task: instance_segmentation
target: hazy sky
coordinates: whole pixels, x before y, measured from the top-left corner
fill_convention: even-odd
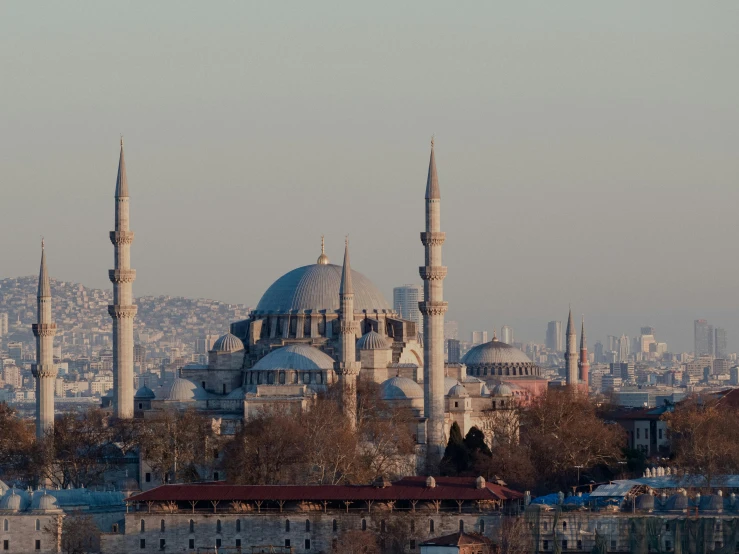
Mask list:
[[[125,135],[134,242],[135,293],[183,295],[254,304],[273,280],[294,267],[315,262],[324,233],[330,258],[339,264],[345,234],[350,234],[353,266],[373,280],[389,298],[394,285],[418,281],[429,137],[435,132],[442,201],[448,318],[463,321],[463,331],[512,325],[517,339],[543,341],[547,320],[566,318],[568,302],[588,319],[590,344],[608,334],[636,334],[640,325],[651,323],[672,351],[692,350],[692,320],[700,316],[729,329],[729,348],[739,349],[739,261],[736,254],[739,159],[739,1],[592,2],[557,2],[23,2],[0,2],[0,278],[37,272],[39,236],[46,235],[51,275],[95,287],[110,287],[106,272],[112,265],[113,196],[120,132]]]

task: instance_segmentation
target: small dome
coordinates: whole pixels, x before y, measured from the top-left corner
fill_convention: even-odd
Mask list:
[[[542,370],[534,363],[529,358],[524,352],[512,346],[493,338],[493,340],[476,346],[469,350],[461,360],[461,364],[466,364],[469,374],[486,375],[539,376]]]
[[[152,400],[156,398],[156,396],[152,390],[145,385],[141,386],[135,394],[134,399],[139,400]]]
[[[655,507],[655,497],[650,494],[640,494],[636,499],[636,509],[644,511],[653,511]]]
[[[378,333],[372,330],[363,335],[358,341],[356,346],[358,350],[382,350],[390,348],[390,344],[387,339]]]
[[[230,353],[244,350],[243,342],[237,337],[230,333],[227,333],[215,341],[211,351],[218,352],[223,352]]]
[[[44,494],[40,497],[38,501],[38,505],[37,510],[54,510],[58,509],[56,498],[44,492]]]
[[[457,384],[449,390],[448,396],[452,397],[465,398],[470,396],[462,384]]]
[[[424,392],[421,386],[410,378],[397,376],[385,381],[381,384],[381,397],[385,400],[420,399],[424,398]]]
[[[476,488],[478,489],[482,489],[486,487],[486,481],[484,477],[483,476],[479,476],[476,480]]]
[[[292,369],[301,371],[322,370],[329,370],[334,368],[334,360],[329,355],[314,347],[304,344],[291,344],[274,350],[262,358],[253,366],[252,370],[265,370]]]
[[[21,511],[23,503],[23,498],[21,495],[17,494],[15,490],[11,489],[2,499],[0,502],[0,510],[15,511]]]
[[[508,385],[504,383],[499,383],[493,388],[492,392],[492,396],[499,396],[506,397],[513,396],[513,392],[512,388]]]
[[[188,402],[207,399],[208,395],[206,391],[191,381],[181,377],[177,377],[173,382],[166,396],[166,400],[180,402]]]
[[[667,511],[682,511],[687,510],[688,506],[688,499],[686,495],[679,493],[671,495],[667,502]]]
[[[457,385],[460,384],[457,380],[447,376],[447,377],[444,378],[444,387],[445,395],[448,395],[452,388]]]

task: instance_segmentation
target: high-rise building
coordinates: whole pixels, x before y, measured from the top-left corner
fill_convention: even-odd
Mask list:
[[[215,342],[219,337],[219,335],[213,334],[208,331],[203,337],[196,339],[195,352],[199,354],[206,354],[212,349]]]
[[[709,325],[705,319],[698,319],[694,321],[694,354],[696,358],[703,356],[712,356],[714,353],[712,346],[713,341],[712,332],[712,326]]]
[[[608,351],[615,351],[617,352],[619,348],[618,343],[619,339],[617,336],[609,335],[608,334],[606,341],[606,346],[605,350]]]
[[[618,353],[620,362],[624,362],[628,361],[630,352],[630,343],[629,339],[626,335],[622,335],[618,342]]]
[[[403,319],[416,323],[417,329],[421,333],[423,326],[422,315],[419,308],[419,302],[424,301],[424,291],[422,285],[409,284],[393,288],[393,305],[394,309],[399,315]]]
[[[460,363],[461,358],[461,354],[460,341],[456,339],[447,339],[448,363],[453,364]]]
[[[655,328],[650,326],[642,326],[640,330],[640,334],[643,335],[655,335]]]
[[[727,338],[726,329],[717,327],[714,330],[714,354],[716,358],[726,359],[728,357],[727,346]]]
[[[445,340],[453,339],[458,341],[459,337],[459,323],[453,320],[445,321],[444,328],[444,336]]]
[[[471,336],[471,341],[473,345],[477,345],[489,342],[488,341],[488,331],[472,331]]]
[[[16,364],[21,365],[23,360],[23,342],[9,342],[7,345],[8,356],[12,359],[15,360]]]
[[[514,341],[513,333],[513,329],[508,325],[504,325],[501,329],[501,340],[503,343],[511,345]]]
[[[561,321],[550,321],[547,326],[546,341],[546,346],[549,351],[562,352],[564,349],[564,344],[562,330],[562,325]]]
[[[594,359],[596,364],[605,363],[604,348],[603,344],[599,341],[597,341],[594,346]]]
[[[8,314],[4,312],[3,312],[1,313],[0,314],[0,337],[4,336],[9,333],[8,332]]]

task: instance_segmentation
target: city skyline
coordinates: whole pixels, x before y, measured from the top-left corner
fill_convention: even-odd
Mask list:
[[[658,6],[643,7],[638,17],[628,7],[579,4],[564,11],[542,6],[534,20],[523,6],[480,5],[475,25],[444,7],[420,15],[408,5],[395,10],[392,26],[378,13],[368,13],[360,25],[352,8],[339,6],[331,15],[300,10],[288,15],[233,6],[232,11],[180,10],[174,20],[166,7],[153,6],[145,19],[124,10],[114,19],[105,9],[50,6],[46,16],[60,25],[50,33],[32,6],[6,6],[0,36],[8,85],[3,95],[13,107],[0,138],[6,157],[3,179],[11,184],[0,209],[0,234],[14,239],[4,242],[2,277],[33,275],[39,233],[54,247],[54,273],[60,279],[105,289],[110,261],[108,198],[119,133],[124,133],[139,193],[130,203],[138,239],[131,266],[137,268],[136,294],[183,296],[253,304],[275,275],[291,268],[289,259],[311,264],[323,233],[329,258],[340,260],[344,234],[351,234],[354,266],[372,278],[389,299],[394,286],[415,281],[422,258],[413,239],[424,215],[413,203],[429,136],[435,132],[445,160],[441,178],[456,192],[446,203],[442,224],[450,236],[445,293],[451,306],[448,316],[463,323],[462,331],[511,325],[519,339],[540,341],[547,320],[564,320],[569,301],[575,314],[586,313],[591,341],[622,332],[632,337],[643,324],[653,325],[672,351],[692,350],[692,321],[703,317],[727,332],[730,352],[739,333],[731,240],[737,231],[732,209],[739,197],[735,182],[738,110],[734,102],[739,85],[730,67],[737,6],[673,6],[667,20]],[[403,212],[390,229],[365,233],[375,214]],[[197,20],[202,23],[186,49],[162,52],[162,43],[181,43],[184,29]],[[698,250],[712,262],[712,286],[707,288],[701,264],[691,264],[687,254]],[[218,250],[244,252],[219,261],[216,274],[209,260]],[[334,217],[305,227],[305,213],[330,213]],[[573,233],[562,225],[562,213],[578,213]],[[21,215],[31,204],[46,228]],[[280,40],[285,32],[304,47],[297,51]],[[698,213],[712,214],[698,225],[684,225]],[[26,75],[29,56],[34,57],[34,75]],[[479,247],[491,242],[493,255]]]

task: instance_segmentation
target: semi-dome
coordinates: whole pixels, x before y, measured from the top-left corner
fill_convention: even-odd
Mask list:
[[[148,386],[144,385],[138,389],[135,394],[133,399],[140,400],[152,400],[156,398],[155,394]]]
[[[462,384],[458,384],[451,388],[448,394],[451,397],[464,398],[469,397],[469,393],[466,390]]]
[[[285,313],[309,311],[318,312],[334,312],[339,310],[339,293],[342,270],[342,266],[321,263],[305,266],[292,270],[275,281],[262,296],[255,311],[257,314],[274,313]],[[354,312],[393,311],[382,294],[368,278],[352,269],[352,279],[354,291]]]
[[[243,342],[237,337],[230,333],[227,333],[216,340],[212,347],[212,351],[217,352],[223,352],[230,353],[239,351],[244,349]]]
[[[391,346],[387,339],[375,331],[371,330],[362,336],[357,343],[356,348],[359,350],[380,350],[389,349]]]
[[[420,399],[424,398],[424,392],[421,386],[410,378],[397,376],[383,382],[381,385],[381,397],[385,400]]]
[[[252,370],[266,370],[289,369],[304,371],[319,370],[329,370],[334,368],[334,360],[329,355],[314,347],[304,344],[293,344],[281,347],[271,352],[262,358],[253,366]]]
[[[519,349],[493,338],[491,341],[474,347],[462,358],[461,363],[465,364],[469,375],[483,376],[487,375],[496,376],[538,376],[541,372],[540,368],[530,360],[528,356]]]
[[[181,377],[177,377],[173,382],[166,396],[166,400],[176,402],[191,402],[199,400],[206,400],[208,396],[206,391],[191,381]]]

